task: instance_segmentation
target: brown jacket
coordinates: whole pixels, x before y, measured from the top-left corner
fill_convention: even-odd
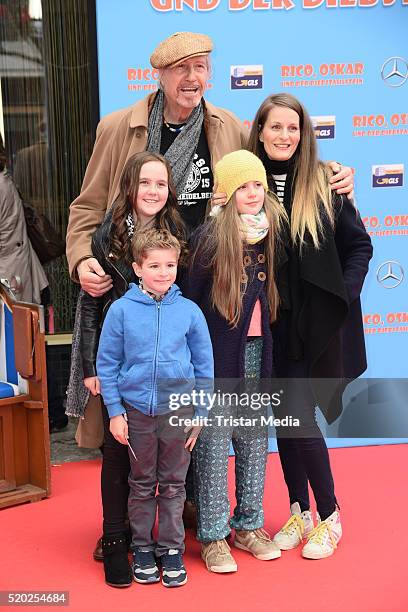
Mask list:
[[[151,94],[132,106],[115,112],[104,117],[98,126],[94,149],[86,171],[80,195],[71,203],[69,222],[67,232],[67,256],[71,277],[76,280],[76,268],[81,259],[91,256],[91,237],[104,218],[106,212],[119,195],[119,184],[123,168],[126,162],[133,154],[145,150],[147,142],[148,115],[156,94]],[[247,133],[241,122],[233,113],[215,106],[205,100],[205,110],[204,125],[213,166],[224,154],[246,147]]]

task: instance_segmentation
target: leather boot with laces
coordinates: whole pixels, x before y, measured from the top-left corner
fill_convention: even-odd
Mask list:
[[[217,573],[228,573],[237,571],[237,565],[233,557],[230,552],[230,548],[225,539],[223,539],[201,544],[201,556],[208,570]]]
[[[246,530],[236,530],[234,545],[238,548],[251,553],[256,558],[260,560],[270,560],[278,558],[281,556],[281,550],[271,539],[269,534],[263,529],[259,527],[259,529],[244,531]]]
[[[311,512],[308,510],[301,512],[300,503],[296,502],[290,506],[291,513],[291,517],[274,537],[273,541],[278,545],[281,550],[289,550],[297,547],[303,540],[312,531],[314,526]]]

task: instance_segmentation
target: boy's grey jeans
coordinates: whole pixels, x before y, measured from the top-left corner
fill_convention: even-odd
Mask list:
[[[132,536],[132,548],[141,547],[153,550],[158,557],[172,548],[184,553],[184,539],[185,535],[182,517],[185,498],[185,479],[190,460],[190,452],[184,448],[187,436],[184,432],[184,426],[175,426],[170,424],[170,417],[189,418],[193,417],[193,409],[188,407],[167,414],[150,417],[125,404],[128,419],[129,441],[137,458],[136,461],[129,449],[131,471],[129,477],[130,490],[128,504],[128,510]],[[155,522],[158,509],[158,528],[157,543],[153,540],[152,533]]]

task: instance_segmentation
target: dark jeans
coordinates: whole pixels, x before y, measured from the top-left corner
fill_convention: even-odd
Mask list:
[[[128,450],[127,446],[123,445],[116,441],[110,432],[109,427],[109,418],[107,410],[102,401],[102,408],[104,427],[103,458],[101,476],[101,487],[103,511],[103,532],[104,536],[118,536],[128,531],[127,518],[127,510],[129,491],[128,481],[130,469]]]
[[[302,511],[308,510],[310,506],[308,487],[309,482],[313,492],[320,517],[324,520],[333,513],[336,508],[337,502],[334,491],[334,485],[327,446],[317,423],[315,414],[316,406],[306,375],[307,370],[304,362],[291,363],[288,374],[289,378],[286,385],[283,403],[278,409],[274,409],[275,417],[279,418],[289,415],[300,420],[300,427],[298,431],[293,430],[293,438],[290,431],[277,427],[277,442],[281,464],[289,494],[290,503],[298,502]]]
[[[185,481],[191,453],[185,449],[186,435],[181,427],[172,426],[169,417],[191,417],[194,411],[190,408],[165,415],[153,417],[145,415],[139,411],[126,406],[127,410],[129,433],[129,441],[138,460],[129,452],[131,471],[129,478],[130,489],[128,507],[129,518],[132,534],[132,548],[141,547],[151,548],[159,557],[170,549],[176,549],[184,553],[184,539],[185,535],[182,517],[185,498]],[[158,528],[157,543],[153,541],[152,532],[158,510]]]

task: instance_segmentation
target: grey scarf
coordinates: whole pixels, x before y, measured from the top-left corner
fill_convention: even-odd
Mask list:
[[[72,337],[71,360],[70,376],[67,391],[67,395],[66,414],[69,416],[80,417],[84,418],[85,410],[87,404],[90,396],[90,392],[85,386],[83,382],[84,377],[83,373],[81,349],[81,321],[82,307],[81,307],[84,291],[81,289],[78,297],[75,320]]]
[[[174,141],[165,154],[166,159],[169,161],[172,169],[172,175],[178,197],[182,193],[186,185],[190,172],[200,136],[204,118],[203,104],[201,102],[191,113],[184,127],[177,136]],[[160,152],[164,105],[164,94],[162,90],[159,90],[149,117],[148,126],[148,140],[146,150],[153,152]]]

